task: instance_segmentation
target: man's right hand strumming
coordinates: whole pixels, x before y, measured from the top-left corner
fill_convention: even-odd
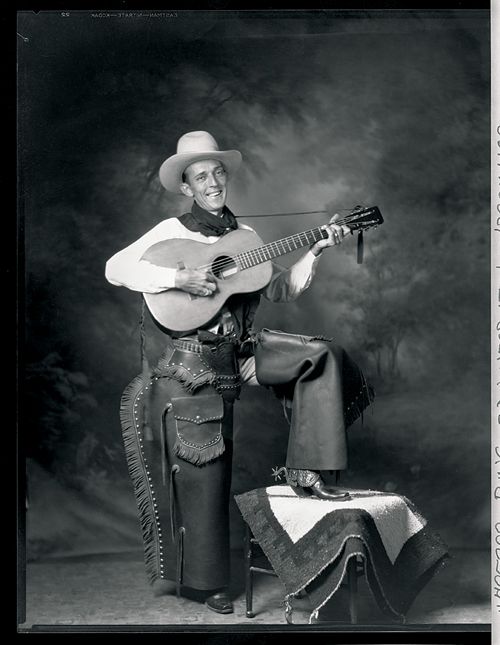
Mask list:
[[[177,269],[175,280],[175,287],[194,295],[203,296],[208,296],[215,292],[217,286],[214,278],[209,272],[195,269]]]

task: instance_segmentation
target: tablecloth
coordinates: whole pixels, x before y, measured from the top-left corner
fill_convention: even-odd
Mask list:
[[[291,598],[303,589],[307,592],[313,607],[311,617],[317,616],[319,610],[339,588],[345,574],[348,560],[356,556],[363,558],[367,582],[380,608],[385,612],[401,617],[405,615],[417,595],[448,557],[447,547],[438,534],[429,528],[425,519],[413,503],[403,495],[371,490],[348,489],[352,497],[349,501],[327,501],[312,497],[298,497],[289,485],[276,485],[235,495],[237,506],[274,570],[284,585],[287,596]]]

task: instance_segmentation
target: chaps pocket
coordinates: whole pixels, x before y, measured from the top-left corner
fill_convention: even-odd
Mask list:
[[[201,466],[215,459],[223,454],[225,447],[222,435],[222,420],[224,413],[223,399],[216,394],[172,398],[172,413],[174,417],[176,426],[176,440],[174,446],[174,454],[183,459],[195,465]]]

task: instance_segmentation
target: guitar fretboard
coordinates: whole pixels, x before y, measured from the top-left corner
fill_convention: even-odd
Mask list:
[[[318,227],[313,229],[289,236],[253,249],[240,253],[233,258],[240,270],[249,268],[261,263],[268,261],[280,256],[294,251],[307,245],[311,245],[320,240],[329,236],[324,229]]]

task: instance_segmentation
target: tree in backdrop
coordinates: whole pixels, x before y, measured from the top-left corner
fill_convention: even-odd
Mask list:
[[[104,283],[104,261],[178,206],[178,200],[164,192],[156,176],[167,151],[174,150],[179,133],[197,129],[212,130],[223,145],[237,141],[247,161],[237,181],[258,187],[260,178],[272,183],[290,172],[289,190],[299,199],[308,182],[335,184],[337,205],[360,194],[380,205],[387,220],[381,235],[370,238],[364,267],[355,274],[342,273],[347,288],[338,294],[342,303],[334,311],[322,296],[335,273],[328,263],[305,307],[290,307],[299,327],[330,320],[339,324],[356,353],[372,356],[374,373],[388,387],[415,368],[423,378],[433,370],[449,371],[473,357],[477,366],[484,354],[483,319],[489,295],[478,287],[488,273],[485,224],[470,222],[485,209],[489,172],[481,153],[490,135],[484,105],[488,103],[488,84],[477,72],[480,44],[467,34],[454,33],[436,41],[425,32],[410,42],[404,35],[359,40],[353,52],[336,37],[309,47],[309,38],[287,39],[285,23],[269,21],[261,36],[278,29],[282,38],[217,38],[217,30],[199,20],[192,32],[110,28],[103,24],[78,32],[77,20],[65,29],[53,26],[43,39],[35,39],[21,60],[21,137],[28,278],[26,299],[27,329],[26,361],[32,374],[44,374],[44,384],[29,379],[34,405],[41,407],[37,445],[44,445],[44,463],[55,464],[46,453],[66,443],[65,458],[97,460],[98,451],[88,449],[88,426],[101,446],[114,447],[118,435],[116,405],[124,385],[116,375],[133,374],[138,364],[140,299]],[[78,373],[73,386],[90,393],[96,404],[66,424],[63,410],[74,408],[76,394],[59,399],[59,384]],[[268,141],[280,131],[283,148],[290,144],[294,158],[280,159]],[[62,418],[54,425],[50,407],[60,407]],[[62,373],[50,366],[55,355]],[[49,440],[57,426],[57,441]]]
[[[131,48],[127,35],[114,30],[98,37],[95,49],[72,29],[59,31],[53,26],[49,39],[37,40],[22,62],[21,87],[22,124],[19,144],[23,157],[23,205],[26,229],[27,284],[26,297],[26,387],[28,399],[31,452],[47,467],[58,469],[64,463],[75,463],[76,454],[87,454],[90,466],[100,453],[81,449],[89,443],[89,417],[77,412],[76,400],[85,400],[88,385],[92,390],[93,425],[104,447],[116,444],[116,435],[109,433],[109,406],[103,405],[110,392],[117,398],[122,384],[116,385],[116,377],[126,365],[133,370],[140,350],[135,342],[140,301],[109,287],[102,276],[106,258],[161,218],[160,212],[171,202],[156,177],[166,150],[173,150],[180,132],[192,129],[214,129],[223,140],[252,138],[251,126],[240,119],[237,123],[228,118],[232,104],[259,105],[268,112],[270,128],[285,113],[300,122],[300,100],[290,103],[282,101],[282,93],[293,93],[294,78],[290,76],[277,87],[269,71],[235,55],[236,43],[214,49],[212,43],[199,40],[192,48],[181,38],[163,38],[151,56],[151,45],[138,33]],[[113,338],[131,340],[127,348]],[[249,150],[246,155],[250,163],[256,154]],[[81,388],[81,394],[73,392],[73,387]]]

